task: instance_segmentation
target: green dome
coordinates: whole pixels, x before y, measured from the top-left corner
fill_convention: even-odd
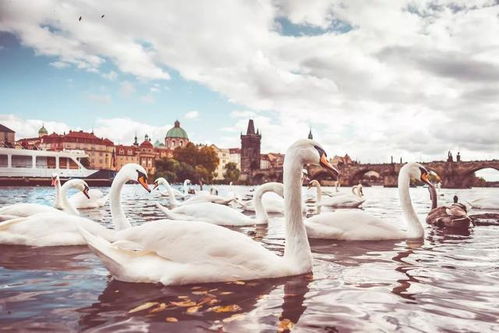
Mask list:
[[[46,135],[48,134],[48,132],[44,126],[43,124],[42,126],[39,130],[38,132],[39,136]]]
[[[178,120],[176,121],[175,122],[174,127],[167,131],[166,138],[181,138],[188,139],[188,137],[186,131],[180,127],[180,124]]]

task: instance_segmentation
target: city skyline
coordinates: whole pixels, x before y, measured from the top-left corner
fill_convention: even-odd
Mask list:
[[[353,158],[368,162],[385,162],[392,156],[408,161],[442,159],[448,150],[461,151],[465,159],[491,159],[497,157],[499,138],[495,129],[498,119],[494,85],[499,82],[499,66],[495,52],[499,22],[493,19],[498,12],[498,6],[449,2],[434,6],[430,2],[384,3],[373,9],[353,2],[343,6],[327,1],[317,1],[304,8],[295,3],[226,3],[223,13],[208,10],[212,7],[187,8],[178,3],[148,5],[131,2],[118,7],[108,4],[46,2],[35,5],[22,1],[0,3],[0,65],[2,70],[0,123],[15,129],[20,137],[34,135],[43,122],[49,131],[90,130],[117,143],[128,144],[135,134],[161,139],[177,118],[182,122],[195,142],[230,147],[237,147],[239,133],[245,130],[247,119],[253,118],[263,133],[262,151],[284,152],[289,143],[313,130],[315,138],[333,155],[349,153]],[[204,30],[208,37],[203,39],[199,32]],[[167,18],[157,15],[167,12]]]

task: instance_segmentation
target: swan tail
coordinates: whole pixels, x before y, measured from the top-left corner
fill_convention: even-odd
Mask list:
[[[16,217],[9,219],[5,220],[2,222],[0,222],[0,231],[3,231],[8,229],[13,225],[20,222],[25,220],[25,217]],[[8,215],[2,215],[5,217]]]
[[[180,216],[179,214],[172,213],[170,209],[167,208],[160,204],[161,203],[156,202],[156,204],[157,208],[163,212],[167,217],[168,219],[175,220],[184,220],[188,219],[188,218]]]
[[[2,222],[10,220],[19,218],[19,216],[13,215],[0,215],[0,222]]]

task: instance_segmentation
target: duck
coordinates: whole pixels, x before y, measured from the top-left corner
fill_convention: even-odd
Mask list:
[[[427,223],[438,227],[456,229],[469,229],[470,224],[474,224],[473,220],[468,215],[466,206],[459,202],[459,198],[455,195],[453,198],[453,204],[446,206],[438,206],[437,201],[437,193],[435,187],[429,187],[430,195],[432,202],[431,210],[426,218]]]
[[[283,169],[286,226],[284,254],[280,255],[263,247],[261,243],[254,240],[242,233],[213,224],[200,221],[153,221],[121,231],[117,240],[111,242],[81,227],[81,232],[87,240],[89,248],[101,259],[103,264],[115,279],[121,281],[141,283],[161,283],[165,285],[183,285],[197,283],[222,282],[292,276],[312,272],[312,256],[302,216],[301,183],[301,171],[305,164],[319,164],[335,175],[339,173],[330,163],[324,150],[318,143],[312,140],[304,139],[296,142],[289,147],[286,153]]]
[[[110,198],[112,219],[115,229],[113,230],[107,228],[99,223],[84,217],[73,215],[58,211],[54,212],[36,214],[25,217],[21,217],[2,222],[0,224],[0,244],[19,245],[42,247],[47,246],[62,246],[85,245],[86,241],[80,232],[78,226],[82,226],[96,234],[109,240],[113,240],[117,231],[132,227],[130,223],[124,214],[121,204],[120,193],[124,184],[129,181],[138,181],[146,190],[150,191],[147,184],[147,174],[143,167],[137,164],[127,164],[121,168],[113,181],[110,192]],[[88,186],[84,180],[78,179],[73,179],[66,182],[63,186],[70,186],[84,191],[88,190]]]

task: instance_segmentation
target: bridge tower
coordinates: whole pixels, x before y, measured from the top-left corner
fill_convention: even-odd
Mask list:
[[[255,133],[255,128],[254,123],[252,119],[249,119],[247,130],[245,135],[241,134],[241,172],[244,174],[251,174],[255,170],[260,169],[260,162],[261,158],[260,154],[261,142],[261,135],[258,129]]]

